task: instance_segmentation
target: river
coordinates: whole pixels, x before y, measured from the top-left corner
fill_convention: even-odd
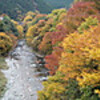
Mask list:
[[[8,70],[4,70],[3,72],[8,80],[7,89],[7,90],[4,95],[4,97],[0,100],[37,100],[38,96],[37,95],[37,91],[42,89],[43,87],[39,78],[37,77],[36,76],[36,68],[35,70],[36,64],[36,57],[31,48],[27,46],[26,42],[24,41],[26,40],[21,40],[20,42],[19,40],[17,47],[11,52],[10,56],[6,58],[6,62],[9,68]]]

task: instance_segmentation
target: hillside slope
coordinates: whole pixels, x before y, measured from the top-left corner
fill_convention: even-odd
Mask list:
[[[16,18],[18,14],[25,13],[28,11],[33,11],[37,10],[41,12],[42,13],[47,13],[51,12],[51,10],[59,8],[66,7],[68,8],[70,4],[70,2],[71,4],[73,0],[62,0],[62,3],[61,0],[24,0],[24,3],[23,0],[1,0],[0,5],[0,14],[5,13],[9,15],[10,16],[12,17],[10,18]]]
[[[41,0],[24,0],[24,3],[23,0],[1,0],[0,5],[0,14],[5,13],[12,17],[12,18],[16,18],[18,14],[22,13],[20,12],[25,13],[28,11],[35,11],[35,9],[39,8],[39,9],[42,13],[43,11],[47,12],[51,10],[47,9],[48,8],[49,8],[46,4],[45,2],[41,2]],[[40,9],[40,7],[41,7],[44,6],[43,9]]]
[[[64,7],[67,8],[69,8],[71,4],[74,0],[44,0],[52,9],[56,9]]]

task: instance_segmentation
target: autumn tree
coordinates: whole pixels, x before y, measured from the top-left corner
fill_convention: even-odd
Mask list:
[[[100,1],[98,0],[75,0],[75,2],[83,1],[84,2],[90,2],[88,1],[96,3],[96,7],[99,11],[100,10],[100,6],[98,5],[100,5]]]
[[[86,18],[85,20],[86,21],[82,23],[78,28],[79,29],[77,29],[79,33],[83,33],[85,29],[86,30],[90,29],[90,27],[98,25],[99,21],[98,22],[97,18],[96,18],[88,17],[90,18]]]
[[[50,35],[51,35],[51,39],[52,49],[52,53],[48,55],[45,57],[46,63],[45,67],[49,69],[50,70],[50,74],[52,75],[55,74],[55,73],[59,66],[59,62],[61,55],[61,54],[63,50],[61,46],[61,43],[66,35],[67,31],[63,25],[62,24],[58,24],[60,25],[57,25],[56,30],[56,32],[52,32]]]
[[[99,65],[100,59],[99,55],[100,47],[99,48],[100,40],[100,29],[100,25],[96,25],[98,26],[93,26],[89,29],[84,31],[82,35],[78,32],[73,33],[68,35],[64,40],[62,43],[63,48],[62,57],[61,55],[60,65],[57,72],[55,73],[57,74],[52,77],[50,77],[48,81],[44,83],[45,88],[41,91],[39,92],[40,98],[42,95],[43,100],[46,100],[47,97],[59,100],[62,100],[62,98],[65,100],[77,100],[75,99],[82,100],[98,100],[100,99],[99,94],[100,96],[100,88],[99,90],[100,85],[99,78],[100,70]],[[51,91],[52,91],[56,90],[57,88],[50,91],[50,90],[47,89],[47,87],[50,88],[51,86],[51,84],[59,84],[57,83],[61,84],[61,89],[63,86],[62,94],[59,93],[60,96],[54,96]],[[59,88],[60,90],[60,87]]]
[[[13,45],[13,41],[12,40],[6,33],[0,32],[0,55],[7,55],[7,54],[11,49]]]
[[[72,8],[69,9],[66,16],[66,19],[64,19],[64,24],[65,24],[67,29],[69,33],[72,32],[76,31],[78,27],[79,27],[81,23],[85,21],[85,19],[89,17],[90,16],[95,17],[99,19],[100,19],[99,15],[99,11],[95,8],[96,4],[93,2],[79,2],[75,3],[72,7]]]

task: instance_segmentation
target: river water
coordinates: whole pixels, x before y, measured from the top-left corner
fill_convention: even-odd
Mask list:
[[[7,78],[8,79],[7,90],[4,95],[4,97],[0,100],[37,100],[38,96],[37,95],[37,91],[42,89],[43,87],[39,78],[37,77],[36,76],[36,69],[35,71],[36,63],[35,65],[36,59],[35,54],[33,53],[31,48],[27,46],[27,45],[24,40],[20,40],[22,41],[19,41],[17,46],[13,51],[12,53],[11,51],[11,56],[7,57],[6,60],[7,64],[9,68],[8,70],[3,71],[3,72]]]

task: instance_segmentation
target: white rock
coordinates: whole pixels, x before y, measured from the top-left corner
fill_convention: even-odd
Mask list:
[[[43,77],[39,80],[42,81],[47,81],[48,79],[48,77]]]
[[[34,68],[38,66],[35,64],[33,64],[29,67],[33,67]]]

